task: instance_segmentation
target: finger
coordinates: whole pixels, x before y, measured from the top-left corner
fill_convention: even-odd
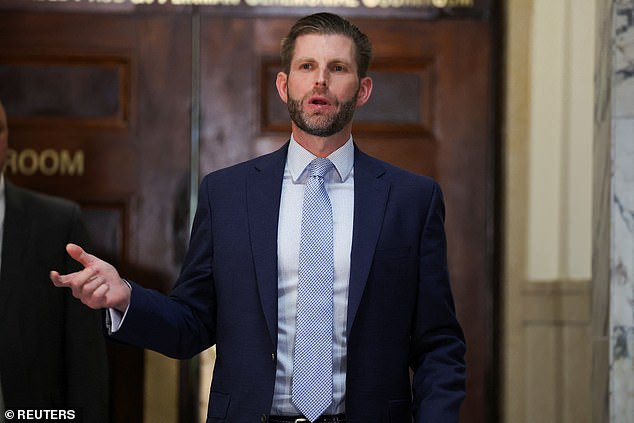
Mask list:
[[[55,286],[60,287],[64,286],[64,285],[60,278],[60,274],[56,271],[50,271],[49,276],[51,280]]]
[[[65,274],[61,274],[56,271],[51,271],[51,277],[56,286],[65,287],[79,287],[85,284],[90,281],[93,281],[98,275],[98,270],[90,267],[82,269],[76,272]]]
[[[70,275],[63,275],[56,271],[50,271],[50,278],[53,283],[56,287],[70,287],[68,283],[72,280]]]
[[[83,283],[76,286],[76,290],[78,295],[82,297],[84,296],[88,296],[92,295],[95,290],[102,285],[106,283],[103,278],[97,275],[93,275],[95,276],[90,277]]]
[[[109,290],[108,284],[102,284],[94,287],[94,291],[90,292],[83,291],[80,296],[78,293],[73,292],[74,296],[87,306],[94,309],[105,308],[106,306],[107,299],[106,295]]]
[[[109,291],[109,287],[107,284],[103,284],[98,286],[92,294],[92,298],[91,305],[94,308],[103,308],[107,307],[107,294]]]

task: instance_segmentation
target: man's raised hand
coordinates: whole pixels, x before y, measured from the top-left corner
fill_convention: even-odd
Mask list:
[[[83,265],[84,269],[77,272],[63,275],[55,271],[50,271],[50,277],[54,285],[58,287],[66,287],[72,290],[73,295],[89,307],[94,309],[113,308],[121,312],[125,312],[130,302],[131,291],[127,283],[122,280],[117,271],[113,266],[97,257],[86,252],[79,246],[75,244],[67,244],[66,249],[71,257]]]

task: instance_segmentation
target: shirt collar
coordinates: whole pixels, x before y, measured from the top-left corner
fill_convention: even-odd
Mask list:
[[[301,179],[305,177],[304,173],[309,163],[317,157],[304,148],[294,139],[293,135],[291,135],[287,159],[287,165],[294,183],[298,183]],[[327,157],[333,164],[337,172],[337,182],[345,182],[350,175],[354,164],[354,145],[352,135],[347,142]]]

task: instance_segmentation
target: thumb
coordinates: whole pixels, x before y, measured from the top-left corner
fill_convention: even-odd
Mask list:
[[[80,263],[85,267],[87,267],[94,261],[95,257],[85,252],[83,248],[78,245],[71,243],[66,245],[66,250],[72,258]]]

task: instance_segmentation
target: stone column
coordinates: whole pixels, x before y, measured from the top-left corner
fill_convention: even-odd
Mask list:
[[[597,1],[598,11],[597,70],[595,80],[596,93],[594,174],[593,245],[593,423],[634,423],[634,0]]]

